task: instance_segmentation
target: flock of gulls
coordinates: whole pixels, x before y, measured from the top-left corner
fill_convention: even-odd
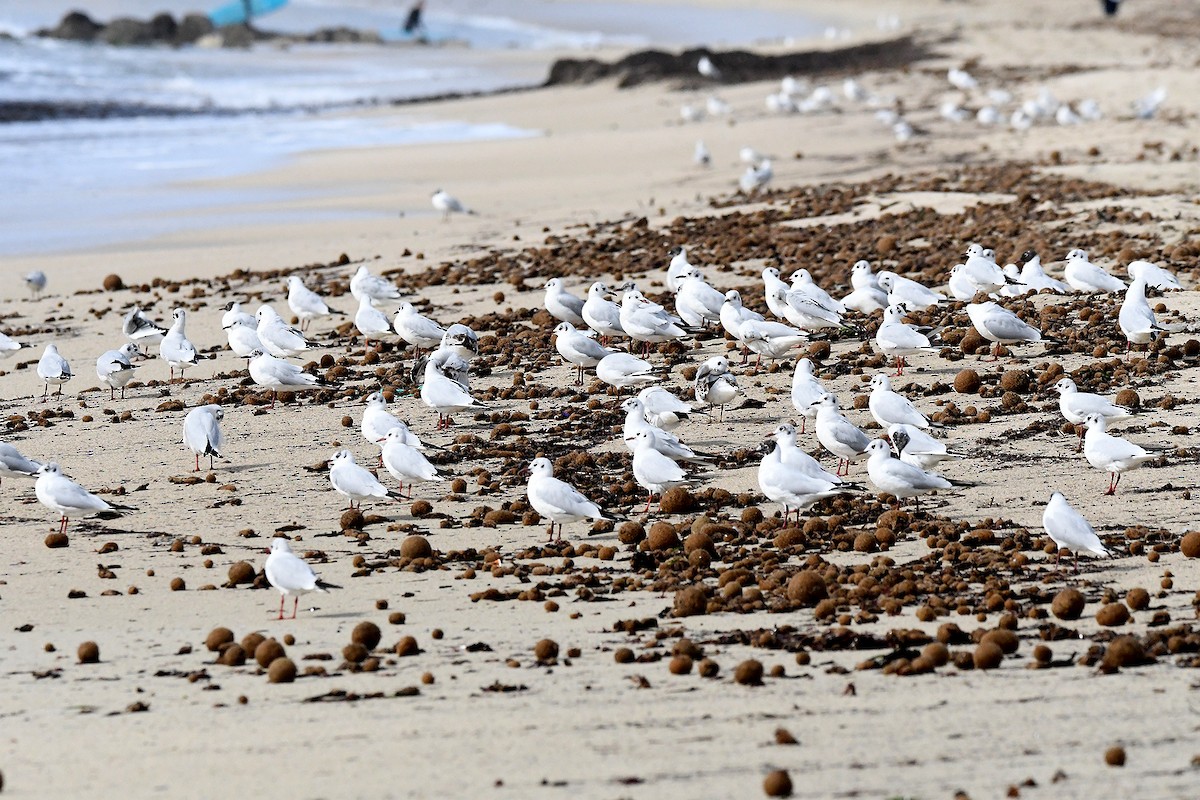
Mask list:
[[[905,321],[910,312],[960,299],[977,334],[999,347],[1041,342],[1041,331],[1003,306],[1003,299],[1031,292],[1125,293],[1118,321],[1131,349],[1166,334],[1145,297],[1148,289],[1166,293],[1183,288],[1174,274],[1146,261],[1128,264],[1128,281],[1110,273],[1079,249],[1068,252],[1060,280],[1048,276],[1036,253],[1025,252],[1019,264],[998,265],[992,251],[973,243],[960,263],[948,270],[946,292],[859,260],[850,270],[848,292],[838,300],[814,281],[806,269],[796,269],[786,282],[776,266],[762,270],[762,314],[746,306],[739,292],[711,286],[682,247],[673,250],[664,276],[673,310],[645,296],[633,282],[615,288],[596,280],[582,297],[571,293],[561,277],[545,281],[543,305],[557,323],[552,332],[555,348],[580,385],[588,369],[615,394],[625,415],[620,438],[631,453],[632,476],[647,493],[646,514],[653,500],[674,487],[696,484],[695,470],[714,466],[717,456],[692,449],[676,431],[695,414],[719,415],[744,392],[726,355],[713,355],[696,365],[689,398],[665,389],[670,367],[652,361],[660,344],[720,333],[742,346],[742,365],[796,357],[790,397],[771,416],[799,415],[800,429],[784,421],[769,433],[770,448],[758,467],[758,486],[767,499],[781,505],[785,521],[828,498],[872,488],[902,501],[968,484],[939,474],[942,463],[966,457],[944,438],[945,430],[896,389],[886,373],[873,375],[867,409],[884,434],[872,437],[843,413],[838,397],[820,379],[816,365],[797,350],[816,336],[859,330],[855,318],[881,317],[872,342],[901,376],[910,359],[938,359],[937,333]],[[392,282],[374,275],[363,265],[348,284],[358,306],[353,322],[367,349],[385,340],[414,348],[420,401],[437,415],[435,431],[451,427],[454,415],[484,407],[472,394],[471,363],[479,350],[477,333],[461,323],[446,326],[420,313]],[[221,320],[231,352],[244,360],[254,384],[275,394],[320,389],[326,381],[292,361],[322,346],[306,338],[305,328],[340,313],[294,275],[287,280],[287,307],[300,325],[294,328],[267,303],[249,315],[236,301],[225,306]],[[345,447],[329,460],[329,483],[350,505],[409,497],[418,484],[447,480],[424,454],[427,444],[391,411],[381,391],[365,397],[359,430],[397,486],[389,487]],[[1079,430],[1081,452],[1091,466],[1109,475],[1107,494],[1115,494],[1123,475],[1161,457],[1165,448],[1136,444],[1109,432],[1109,426],[1132,418],[1135,411],[1083,390],[1065,376],[1055,384],[1062,416]],[[96,359],[96,374],[115,398],[141,369],[151,347],[166,364],[170,381],[179,380],[204,357],[187,338],[185,309],[173,309],[169,327],[161,326],[136,305],[124,317],[122,331],[128,341]],[[0,477],[34,477],[37,500],[59,515],[63,534],[71,516],[130,512],[136,510],[98,497],[67,477],[56,463],[34,461],[7,443],[0,444]],[[555,474],[551,460],[539,457],[528,464],[527,501],[561,539],[564,524],[617,517]],[[1108,554],[1091,526],[1061,492],[1054,492],[1042,518],[1046,532],[1062,550]],[[223,456],[222,407],[210,404],[190,409],[182,419],[182,442],[194,457],[194,470]],[[272,551],[268,578],[287,596],[322,588],[315,574],[278,539]],[[64,354],[50,341],[36,367],[48,399],[51,384],[58,392],[75,376]],[[36,272],[25,279],[35,295],[45,290],[46,276]],[[24,346],[0,334],[0,351],[9,356]],[[865,481],[850,481],[852,464],[866,460]],[[799,442],[811,434],[817,444],[809,453]],[[821,465],[818,456],[837,462],[833,472]]]

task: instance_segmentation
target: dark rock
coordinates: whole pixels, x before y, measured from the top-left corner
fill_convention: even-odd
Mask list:
[[[154,42],[153,28],[150,22],[127,17],[118,17],[105,26],[99,35],[100,40],[112,46],[121,46],[148,45]]]
[[[71,11],[65,15],[56,27],[52,29],[44,29],[37,32],[37,36],[77,41],[93,41],[104,26],[91,19],[87,14],[79,11]]]
[[[177,27],[174,36],[174,43],[179,44],[193,44],[201,38],[213,32],[215,29],[210,19],[204,14],[191,13],[184,16]]]
[[[149,22],[151,36],[155,41],[162,42],[173,42],[176,37],[178,29],[178,24],[172,15],[166,12],[162,12],[154,16]]]

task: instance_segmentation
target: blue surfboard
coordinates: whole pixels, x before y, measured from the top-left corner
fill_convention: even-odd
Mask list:
[[[247,4],[244,0],[233,0],[210,12],[207,16],[216,28],[247,22],[246,12]],[[261,16],[284,7],[288,0],[249,0],[251,19]]]

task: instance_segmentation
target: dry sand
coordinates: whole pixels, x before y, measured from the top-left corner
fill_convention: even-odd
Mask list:
[[[764,260],[737,258],[738,236],[692,241],[682,220],[744,212],[749,250],[755,225],[825,243],[830,230],[852,230],[854,244],[814,259],[814,272],[826,286],[845,285],[848,266],[897,226],[937,226],[913,210],[931,207],[959,226],[919,259],[934,272],[951,266],[989,206],[1005,210],[1026,186],[868,185],[883,175],[949,174],[962,167],[1030,163],[1031,175],[1114,183],[1107,196],[1041,199],[1053,218],[1010,220],[1010,240],[990,242],[1007,259],[1021,237],[1079,242],[1119,272],[1123,245],[1170,264],[1197,285],[1196,257],[1175,245],[1196,239],[1198,173],[1194,34],[1198,20],[1186,3],[1140,0],[1106,23],[1093,3],[911,1],[887,6],[942,54],[906,70],[857,76],[870,90],[899,96],[922,135],[903,146],[861,106],[803,118],[767,115],[762,102],[773,83],[721,87],[735,118],[683,125],[678,107],[706,96],[665,85],[572,87],[369,113],[502,122],[542,132],[531,139],[313,154],[269,173],[220,182],[220,188],[294,188],[297,211],[336,209],[337,219],[195,232],[88,251],[6,260],[6,277],[40,267],[52,276],[51,296],[31,304],[12,280],[0,313],[33,347],[3,366],[5,441],[62,467],[90,489],[123,487],[138,512],[116,521],[72,520],[68,549],[42,546],[56,522],[21,479],[5,480],[0,764],[6,797],[206,797],[237,790],[273,797],[756,797],[769,770],[788,769],[799,797],[996,796],[1182,798],[1196,793],[1190,663],[1199,642],[1179,635],[1180,654],[1104,676],[1092,665],[1030,671],[1033,649],[1056,621],[1070,637],[1048,642],[1055,659],[1078,658],[1107,637],[1094,620],[1101,601],[1144,586],[1152,599],[1120,632],[1146,636],[1161,611],[1177,626],[1191,620],[1200,571],[1176,547],[1181,532],[1196,527],[1196,360],[1127,373],[1105,356],[1027,347],[997,365],[917,356],[907,390],[921,408],[998,407],[1001,400],[919,392],[969,366],[994,381],[1000,371],[1097,368],[1114,390],[1134,386],[1147,406],[1178,397],[1122,429],[1136,441],[1172,444],[1175,455],[1126,477],[1116,498],[1100,497],[1105,478],[1075,453],[1044,387],[1026,410],[947,430],[973,457],[945,471],[981,485],[931,501],[913,523],[995,523],[995,541],[969,556],[904,529],[885,557],[961,578],[937,620],[919,621],[915,609],[938,605],[938,593],[907,601],[895,616],[844,606],[845,620],[816,620],[811,609],[672,617],[674,590],[746,559],[767,596],[779,596],[770,563],[789,575],[819,554],[835,566],[890,565],[846,546],[775,552],[771,533],[719,543],[713,569],[689,573],[680,554],[633,565],[634,548],[570,524],[566,536],[582,545],[619,547],[614,560],[526,551],[545,537],[541,526],[470,527],[412,518],[408,502],[366,506],[384,517],[360,541],[339,532],[342,499],[314,466],[342,442],[367,464],[376,452],[357,434],[361,397],[377,386],[376,365],[397,392],[395,406],[429,442],[450,444],[421,403],[391,381],[412,357],[364,366],[361,343],[318,323],[315,338],[351,371],[333,402],[288,404],[264,415],[233,400],[241,365],[224,349],[217,308],[236,296],[283,303],[281,269],[338,289],[358,262],[412,276],[491,253],[516,255],[524,285],[420,285],[419,294],[443,323],[496,311],[510,329],[548,330],[534,315],[546,270],[563,271],[580,293],[597,275],[619,272],[660,293],[667,246],[689,240],[716,286],[751,288]],[[775,647],[749,646],[740,632],[789,626],[811,643],[844,626],[864,637],[955,622],[968,633],[1001,625],[1002,611],[984,604],[1001,585],[1009,596],[1021,648],[993,671],[955,669],[904,677],[854,667],[891,649],[810,649],[802,666],[780,632]],[[527,434],[489,442],[496,425],[463,417],[453,434],[480,437],[465,447],[564,452],[596,432],[578,419],[556,420],[585,402],[545,396],[571,379],[567,368],[521,348],[489,353],[477,386],[511,387],[518,369],[540,400],[494,398],[494,412],[528,414]],[[120,342],[119,312],[136,300],[164,319],[177,303],[192,308],[189,337],[218,356],[170,388],[161,359],[145,363],[145,385],[111,403],[95,390],[94,357]],[[1044,124],[1024,134],[940,120],[946,67],[962,65],[1026,98],[1045,85],[1062,99],[1097,98],[1110,119],[1073,129]],[[298,620],[275,621],[276,592],[220,588],[237,560],[261,568],[269,536],[282,528],[340,591],[305,598]],[[696,447],[726,453],[754,445],[787,416],[790,367],[741,379],[760,407],[728,411],[724,423],[687,422],[678,432]],[[793,212],[794,195],[713,208],[735,188],[739,146],[776,155],[774,188],[821,186],[820,203],[845,182],[870,187],[816,224]],[[1103,563],[1084,557],[1078,577],[1042,553],[1041,504],[1061,487],[1120,555]],[[216,666],[204,638],[217,626],[294,640],[289,656],[328,673],[272,685],[258,668]],[[522,478],[501,474],[519,458],[448,459],[442,470],[468,480],[463,496],[417,490],[451,520],[525,499]],[[173,483],[192,468],[172,399],[192,406],[225,388],[227,451],[210,484]],[[697,641],[722,670],[716,680],[668,672],[673,637],[613,632],[618,621],[644,619]],[[423,652],[399,659],[383,651],[377,673],[339,667],[353,627],[365,620],[383,628],[382,649],[410,634]],[[543,240],[602,239],[594,224],[626,220],[602,234],[662,245],[567,266]],[[77,371],[63,399],[43,405],[31,360],[54,339]],[[856,336],[835,343],[826,373],[847,408],[879,365],[853,375],[837,358],[864,361]],[[426,534],[444,568],[424,571],[359,565],[385,561],[411,531]],[[736,494],[757,491],[753,456],[704,479],[736,496],[721,513],[741,520]],[[1078,623],[1029,617],[1065,585],[1079,587],[1089,603]],[[597,500],[614,476],[600,468],[624,448],[607,436],[579,475]],[[443,223],[426,204],[432,187],[448,188],[481,213]],[[1169,89],[1164,119],[1125,119],[1127,102],[1160,85]],[[734,683],[734,667],[750,657],[783,671],[756,688]],[[1191,291],[1160,298],[1192,332],[1200,305]],[[166,279],[148,292],[90,293],[109,272],[132,284]],[[671,386],[685,389],[682,368],[724,348],[710,339],[673,369]],[[539,600],[471,601],[487,588],[556,600],[553,614]],[[878,3],[836,3],[864,31]],[[559,643],[558,664],[538,666],[532,648],[543,637]],[[709,171],[691,165],[692,144],[702,136],[716,157]],[[49,409],[72,412],[22,430],[10,420]],[[604,506],[632,520],[642,508],[621,492]],[[481,557],[444,558],[470,548],[502,554],[496,576]],[[478,465],[496,472],[497,491],[476,497]],[[101,663],[76,664],[77,645],[97,641]],[[617,664],[612,651],[625,646],[659,661]],[[1088,332],[1074,303],[1056,331]],[[1129,757],[1124,769],[1104,766],[1105,750],[1121,744]],[[173,287],[171,280],[225,276],[241,268],[258,274]],[[872,515],[851,527],[871,531],[884,508],[867,494]],[[358,702],[303,703],[334,692],[357,693]],[[609,593],[612,579],[633,576],[645,588]],[[1070,301],[1041,295],[1024,312]],[[578,585],[580,570],[593,570],[594,593]],[[313,269],[346,253],[354,264]],[[774,743],[781,726],[800,744]],[[1067,248],[1042,255],[1056,266]],[[331,302],[352,312],[348,294]]]

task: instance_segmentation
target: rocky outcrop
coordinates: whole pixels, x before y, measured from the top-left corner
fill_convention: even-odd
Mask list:
[[[603,79],[615,78],[619,87],[630,87],[653,81],[678,80],[689,88],[720,83],[737,83],[776,79],[791,75],[810,75],[826,73],[845,73],[897,68],[932,56],[927,46],[906,37],[830,50],[814,50],[767,55],[744,51],[717,52],[706,49],[694,49],[675,54],[654,50],[639,51],[612,63],[591,59],[559,59],[552,66],[545,85],[584,84]],[[697,64],[706,55],[719,71],[719,79],[701,77]]]
[[[93,20],[85,13],[78,11],[71,11],[65,15],[55,28],[39,30],[37,35],[53,38],[76,41],[93,41],[104,26]]]

